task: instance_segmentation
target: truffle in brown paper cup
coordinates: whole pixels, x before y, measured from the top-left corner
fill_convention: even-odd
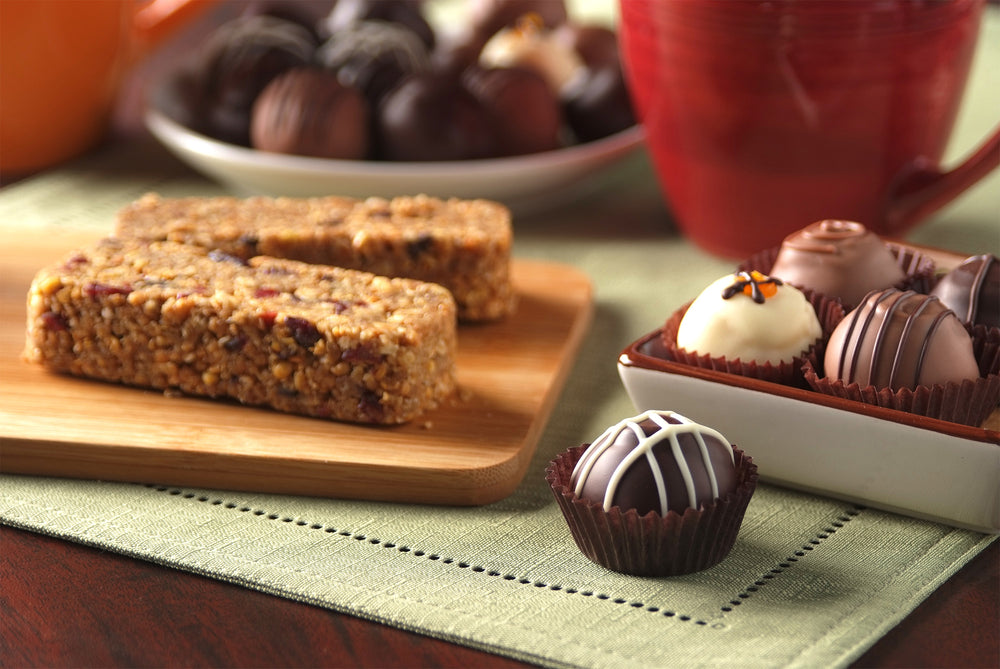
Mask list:
[[[1000,402],[1000,329],[981,326],[968,327],[973,340],[973,350],[980,372],[980,378],[940,384],[895,390],[849,383],[821,376],[813,361],[806,361],[803,366],[803,374],[810,387],[817,392],[859,402],[974,427],[982,426]]]
[[[568,449],[558,455],[546,470],[546,477],[578,548],[593,562],[617,572],[639,576],[676,576],[706,569],[719,563],[729,554],[736,540],[744,515],[757,483],[757,467],[747,455],[737,448],[733,448],[738,479],[736,490],[698,509],[690,508],[681,514],[669,510],[665,517],[653,510],[641,517],[634,509],[624,510],[616,506],[606,512],[601,504],[577,497],[570,485],[573,469],[588,445]]]
[[[844,309],[839,301],[811,291],[800,289],[815,310],[823,334],[804,352],[790,360],[778,363],[746,361],[687,350],[677,346],[677,330],[691,302],[687,303],[677,310],[667,319],[661,335],[662,343],[669,359],[690,366],[773,382],[783,385],[802,388],[808,387],[802,373],[803,364],[809,359],[815,367],[824,355],[825,343],[836,326],[845,315]]]

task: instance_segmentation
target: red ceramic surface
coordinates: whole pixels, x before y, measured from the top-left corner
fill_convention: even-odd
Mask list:
[[[724,256],[740,257],[780,243],[784,236],[818,219],[835,218],[858,221],[881,234],[898,234],[964,190],[1000,163],[1000,129],[964,165],[945,173],[938,168],[961,101],[978,32],[983,0],[928,2],[913,0],[676,0],[621,0],[620,42],[629,83],[665,195],[682,231],[702,247]]]

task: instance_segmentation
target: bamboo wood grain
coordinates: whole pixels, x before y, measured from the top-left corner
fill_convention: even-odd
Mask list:
[[[370,427],[306,418],[214,400],[182,397],[55,374],[21,360],[25,334],[25,297],[35,271],[92,239],[93,235],[40,236],[5,226],[8,242],[0,251],[0,471],[5,472],[363,499],[461,505],[485,504],[508,496],[521,481],[592,317],[592,286],[587,276],[570,266],[516,259],[512,272],[520,300],[517,314],[497,324],[460,326],[457,365],[460,391],[451,403],[401,427]]]

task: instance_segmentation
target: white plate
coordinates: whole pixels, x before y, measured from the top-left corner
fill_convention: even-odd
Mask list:
[[[594,186],[597,177],[618,165],[642,147],[644,137],[641,127],[635,126],[603,139],[557,150],[524,156],[479,160],[436,162],[386,162],[334,160],[264,152],[222,142],[195,132],[175,122],[151,105],[145,115],[146,127],[172,152],[195,169],[223,184],[238,194],[304,197],[330,195],[357,197],[379,196],[386,197],[421,193],[438,197],[483,198],[499,201],[518,211],[538,211],[558,204]]]
[[[720,431],[754,459],[762,480],[980,532],[1000,535],[1000,432],[950,423],[757,380],[696,368],[663,359],[654,351],[661,332],[656,330],[633,343],[619,356],[618,367],[625,389],[638,410],[657,409],[672,410]]]

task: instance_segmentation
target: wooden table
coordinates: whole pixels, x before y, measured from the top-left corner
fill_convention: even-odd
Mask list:
[[[9,667],[198,666],[227,667],[247,666],[458,667],[501,669],[528,666],[518,662],[279,597],[30,532],[0,527],[0,665]],[[1000,545],[997,541],[944,584],[855,663],[856,667],[1000,667]]]

